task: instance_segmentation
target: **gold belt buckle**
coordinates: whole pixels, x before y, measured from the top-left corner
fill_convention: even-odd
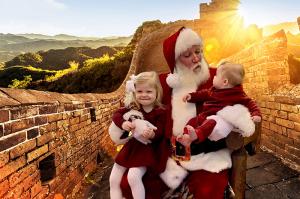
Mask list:
[[[176,161],[189,161],[191,158],[191,153],[190,146],[186,146],[185,149],[185,155],[180,155],[176,153],[176,140],[174,136],[172,136],[172,157],[170,157]]]

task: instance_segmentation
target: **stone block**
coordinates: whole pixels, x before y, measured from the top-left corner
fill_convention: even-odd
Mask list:
[[[48,120],[47,116],[39,116],[34,118],[35,124],[37,126],[42,125],[47,123],[48,122],[47,118]]]
[[[31,192],[31,198],[33,198],[39,193],[43,190],[43,188],[40,181],[37,182],[37,183],[33,185],[30,192]]]
[[[1,152],[0,155],[0,169],[2,167],[9,162],[9,152],[7,151],[3,151],[5,152]]]
[[[0,152],[13,147],[14,146],[18,145],[20,143],[24,142],[26,139],[26,132],[21,132],[19,133],[4,139],[0,140]]]
[[[10,110],[11,116],[10,115],[11,119],[11,120],[15,120],[24,118],[34,116],[38,114],[38,109],[36,107],[32,108],[20,107],[22,108],[14,109]]]
[[[39,129],[38,128],[34,128],[27,131],[27,139],[31,139],[37,137],[39,134]]]
[[[9,121],[9,111],[7,110],[0,110],[0,123],[1,123]]]
[[[53,132],[48,132],[50,133],[46,133],[42,135],[37,138],[37,146],[41,146],[45,144],[54,139],[55,135],[55,133]]]
[[[28,152],[29,151],[33,150],[36,146],[36,140],[34,139],[35,140],[30,140],[23,143],[10,150],[10,159],[15,159],[15,158],[20,156]]]
[[[3,195],[4,197],[4,194],[8,192],[9,188],[9,183],[7,179],[1,182],[0,183],[0,197],[1,199]]]
[[[63,119],[63,114],[61,113],[59,114],[53,114],[46,116],[48,117],[48,121],[49,123],[58,121]]]
[[[18,121],[12,122],[11,125],[11,133],[12,133],[26,129],[30,128],[34,126],[34,122],[33,118],[28,118],[30,119],[22,119]]]
[[[15,160],[10,162],[4,166],[5,167],[0,168],[0,181],[1,181],[6,177],[10,175],[26,164],[26,161],[24,156],[21,157]]]
[[[288,115],[288,119],[295,122],[299,122],[300,124],[300,114],[298,113],[294,114],[296,113],[289,113]]]
[[[28,176],[27,178],[22,181],[23,187],[24,187],[24,191],[30,190],[30,188],[40,180],[40,175],[39,170],[36,170],[33,174]]]
[[[58,106],[56,105],[53,105],[49,106],[43,106],[39,108],[39,113],[40,115],[45,114],[57,113],[58,111]]]
[[[9,183],[11,188],[15,186],[25,179],[29,176],[33,174],[37,169],[37,166],[35,164],[31,164],[18,171],[14,173],[10,176],[9,176],[8,180],[9,178]]]
[[[274,119],[276,120],[276,124],[278,124],[285,127],[293,129],[294,127],[294,123],[291,121],[279,118]]]
[[[41,156],[47,152],[48,152],[48,145],[45,145],[41,147],[34,150],[34,151],[27,153],[27,162],[31,162],[32,160],[36,159]]]

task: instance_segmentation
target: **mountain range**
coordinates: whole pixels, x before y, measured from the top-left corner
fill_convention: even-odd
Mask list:
[[[69,35],[62,34],[58,35],[52,36],[37,34],[17,34],[19,35],[11,34],[6,34],[0,33],[0,62],[4,62],[10,60],[16,56],[20,54],[29,52],[46,51],[52,49],[64,49],[68,47],[83,47],[98,48],[102,46],[126,46],[131,40],[133,36],[123,37],[106,37],[102,38],[90,37],[80,37]]]

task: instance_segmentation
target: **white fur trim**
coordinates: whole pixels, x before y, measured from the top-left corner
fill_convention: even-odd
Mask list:
[[[252,135],[255,131],[255,125],[251,118],[251,116],[248,109],[244,106],[240,104],[238,104],[231,106],[227,106],[225,107],[221,110],[217,112],[217,116],[218,115],[223,118],[234,126],[242,131],[242,136],[244,137],[248,137]]]
[[[125,131],[124,130],[119,128],[113,121],[110,126],[108,130],[110,137],[114,143],[118,145],[123,144],[124,144],[131,138],[120,139],[120,138]]]
[[[131,110],[127,112],[123,115],[123,119],[128,120],[129,120],[130,116],[134,115],[137,116],[141,117],[143,120],[143,114],[140,112],[136,110]]]
[[[212,116],[208,116],[207,119],[212,119],[216,121],[216,124],[212,132],[209,136],[208,139],[212,140],[213,141],[217,141],[223,138],[227,137],[227,136],[233,129],[234,128],[232,124],[228,122],[221,117],[217,115],[210,115]]]
[[[200,170],[205,170],[210,172],[217,173],[225,169],[229,169],[232,165],[231,156],[229,149],[224,149],[214,152],[206,153],[202,153],[197,155],[191,156],[191,160],[189,161],[181,161],[180,164],[186,169],[191,171]]]
[[[187,94],[196,90],[196,88],[182,87],[178,87],[180,88],[174,88],[172,94],[172,108],[173,128],[173,135],[177,136],[183,134],[183,130],[188,121],[192,118],[196,116],[196,105],[193,103],[188,103],[183,101],[183,96]]]
[[[185,169],[178,165],[176,163],[173,159],[169,158],[168,158],[165,171],[164,172],[160,174],[161,179],[165,182],[166,185],[172,189],[176,189],[182,182],[187,175],[188,173]]]
[[[175,59],[177,59],[181,53],[182,53],[194,45],[202,45],[202,41],[198,34],[192,30],[188,28],[184,28],[180,33],[176,41],[175,50]]]
[[[170,88],[174,88],[179,86],[180,84],[180,78],[178,74],[174,73],[170,73],[170,75],[169,73],[166,79],[166,82]]]

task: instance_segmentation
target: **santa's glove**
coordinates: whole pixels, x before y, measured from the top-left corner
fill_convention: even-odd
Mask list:
[[[169,73],[166,79],[166,82],[170,88],[175,88],[179,86],[180,84],[180,78],[178,74],[174,73],[170,73],[170,75]]]

